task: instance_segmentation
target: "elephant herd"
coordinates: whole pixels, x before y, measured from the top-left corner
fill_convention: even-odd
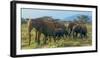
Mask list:
[[[35,29],[35,35],[36,33],[35,37],[35,41],[39,44],[40,44],[41,34],[45,35],[44,36],[44,42],[45,44],[47,40],[50,39],[50,41],[52,37],[53,38],[55,42],[57,40],[55,39],[60,39],[62,37],[67,37],[65,38],[70,37],[77,37],[82,38],[87,37],[87,29],[86,25],[82,23],[78,23],[74,22],[68,23],[68,26],[66,26],[62,23],[52,20],[42,20],[42,18],[38,18],[36,19],[32,19],[28,20],[28,28],[29,42],[29,46],[31,42],[31,38],[32,34],[31,36],[31,31],[34,27]]]
[[[68,27],[69,31],[69,35],[73,35],[71,36],[76,37],[84,38],[85,37],[86,39],[87,35],[87,29],[86,25],[82,23],[78,23],[72,22],[73,23],[69,23]]]

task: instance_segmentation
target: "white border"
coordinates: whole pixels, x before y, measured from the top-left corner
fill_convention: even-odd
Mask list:
[[[52,6],[48,5],[50,6],[46,5],[37,5],[33,4],[35,5],[29,4],[17,4],[16,11],[16,23],[17,21],[16,28],[17,28],[16,31],[16,54],[19,55],[32,54],[46,53],[60,52],[68,52],[81,51],[94,50],[96,50],[95,45],[96,45],[95,41],[96,43],[95,39],[96,41],[95,37],[96,38],[95,34],[96,32],[95,33],[96,22],[95,24],[96,19],[95,21],[96,15],[95,17],[96,14],[95,13],[96,9],[94,8],[90,8],[76,7],[72,7],[66,6],[68,7],[62,6]],[[54,9],[67,10],[75,10],[88,11],[92,11],[92,46],[80,47],[73,47],[75,48],[71,47],[69,47],[65,48],[67,47],[61,48],[51,48],[37,49],[33,49],[21,50],[21,45],[20,47],[21,41],[20,37],[21,39],[21,29],[20,31],[21,27],[21,18],[20,20],[21,16],[20,11],[21,8],[33,8],[46,9]]]

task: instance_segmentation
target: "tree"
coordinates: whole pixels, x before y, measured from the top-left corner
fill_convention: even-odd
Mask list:
[[[89,17],[85,15],[79,15],[81,16],[77,16],[77,18],[80,22],[87,23],[89,21]]]

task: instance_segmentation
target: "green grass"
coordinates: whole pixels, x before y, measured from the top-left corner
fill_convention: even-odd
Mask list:
[[[29,44],[29,41],[27,29],[27,24],[22,24],[21,27],[21,48],[24,49],[29,49],[42,48],[52,48],[65,47],[76,47],[87,46],[91,46],[92,44],[92,25],[87,24],[88,32],[88,38],[84,38],[84,40],[80,38],[76,38],[68,37],[67,38],[65,37],[58,40],[57,38],[56,43],[53,39],[55,38],[51,38],[51,41],[49,40],[48,39],[46,44],[42,44],[44,43],[43,40],[44,37],[43,34],[41,36],[40,45],[37,44],[34,39],[35,39],[35,29],[32,30],[31,35],[32,36],[31,39],[31,45],[27,45]]]

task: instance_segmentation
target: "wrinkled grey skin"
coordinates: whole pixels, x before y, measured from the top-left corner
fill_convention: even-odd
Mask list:
[[[87,37],[87,29],[86,25],[78,24],[74,26],[72,31],[73,33],[73,37],[77,37],[83,38]],[[80,36],[78,36],[78,35],[79,35]]]

